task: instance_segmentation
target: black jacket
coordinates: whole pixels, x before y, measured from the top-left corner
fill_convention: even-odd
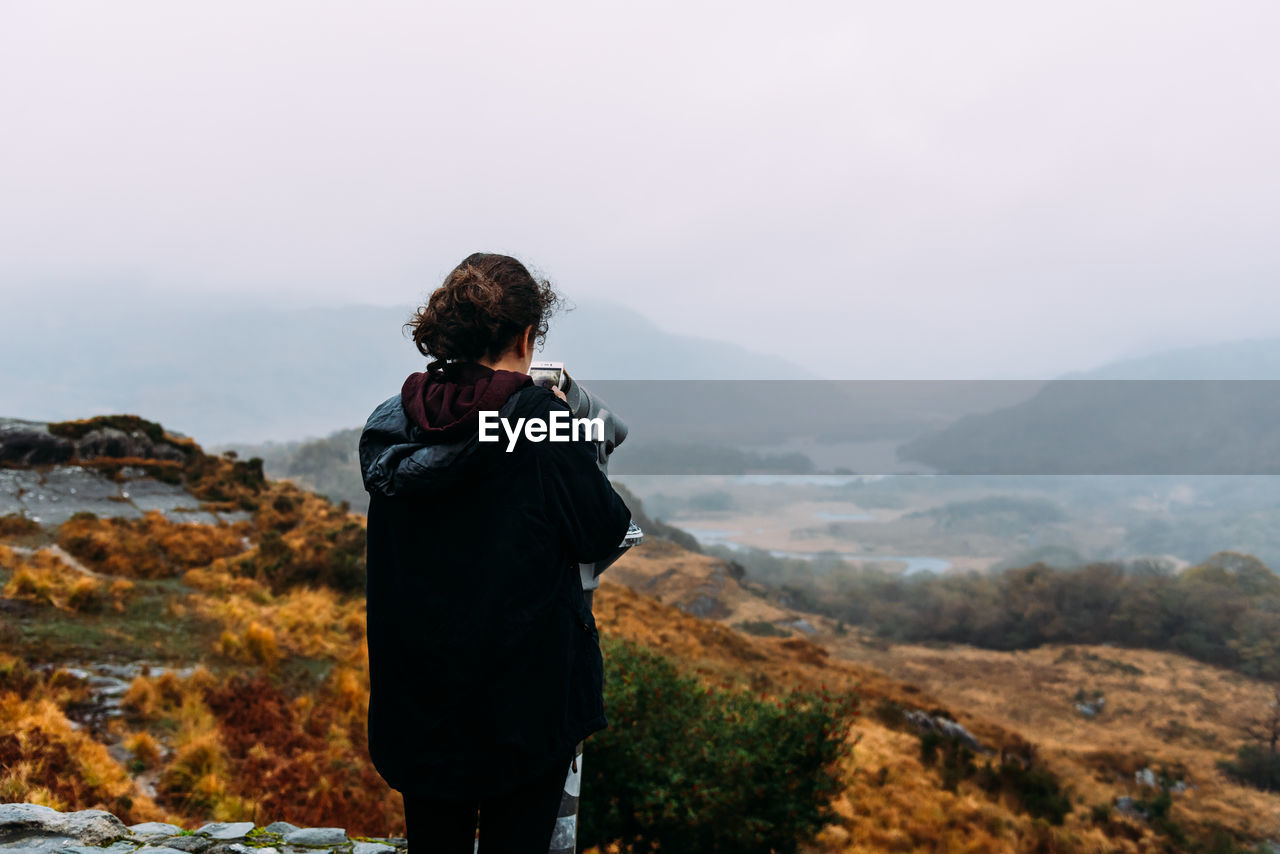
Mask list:
[[[368,493],[367,602],[370,681],[369,748],[374,765],[390,786],[405,792],[452,798],[494,796],[520,785],[571,754],[575,743],[608,725],[603,705],[602,660],[597,629],[581,588],[577,564],[602,558],[620,544],[632,515],[597,466],[593,444],[531,442],[522,437],[510,453],[504,432],[499,443],[479,443],[477,432],[449,443],[434,442],[407,416],[398,395],[374,409],[358,442],[362,475]],[[553,408],[569,409],[546,389],[528,385],[514,392],[499,411],[504,418],[548,418]]]

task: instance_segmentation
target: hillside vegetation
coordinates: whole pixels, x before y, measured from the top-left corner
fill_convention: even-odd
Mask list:
[[[595,602],[609,667],[606,702],[613,725],[586,745],[583,827],[608,849],[635,845],[634,835],[691,840],[684,850],[754,850],[782,827],[802,851],[1237,851],[1280,836],[1280,797],[1233,782],[1215,763],[1233,752],[1244,716],[1270,696],[1265,683],[1174,654],[1064,645],[1022,653],[901,645],[799,607],[792,596],[756,584],[727,562],[654,538],[607,572]],[[68,808],[104,807],[128,821],[169,820],[189,828],[210,820],[247,819],[344,826],[353,836],[402,834],[401,802],[370,767],[365,739],[368,687],[363,598],[363,517],[287,482],[264,478],[260,461],[213,455],[175,439],[185,449],[181,461],[110,458],[75,461],[122,480],[148,472],[184,486],[202,511],[244,514],[216,525],[174,521],[161,512],[124,520],[82,514],[50,527],[16,515],[0,520],[0,797]],[[134,666],[114,700],[95,688],[94,672]],[[1074,707],[1098,693],[1108,698],[1103,712],[1087,718]],[[752,797],[792,804],[780,816],[750,805]],[[766,825],[730,824],[745,811]]]
[[[808,608],[865,628],[883,639],[899,642],[939,641],[1005,650],[1034,648],[1046,644],[1108,644],[1171,651],[1265,680],[1280,681],[1280,576],[1255,558],[1226,551],[1179,572],[1154,564],[1131,569],[1117,563],[1095,563],[1068,570],[1039,564],[991,573],[922,574],[911,577],[874,568],[845,567],[840,571],[794,579],[789,587],[793,598]]]

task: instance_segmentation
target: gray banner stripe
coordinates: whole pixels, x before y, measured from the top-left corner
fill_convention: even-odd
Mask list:
[[[626,438],[609,459],[609,474],[926,474],[1117,475],[1280,474],[1280,380],[841,381],[586,381],[582,383],[629,427]]]

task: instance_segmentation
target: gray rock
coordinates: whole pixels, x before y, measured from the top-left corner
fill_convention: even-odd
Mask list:
[[[6,418],[0,420],[0,460],[21,465],[31,465],[63,462],[73,457],[74,445],[70,440],[50,434],[45,423]]]
[[[186,854],[186,852],[170,847],[162,845],[156,846],[147,845],[137,849],[136,854]]]
[[[298,826],[286,821],[275,821],[263,828],[267,832],[283,835],[299,829]]]
[[[234,840],[242,838],[255,827],[254,822],[210,822],[195,830],[196,834],[202,835],[214,840]]]
[[[727,606],[722,602],[714,597],[700,593],[687,603],[676,603],[679,609],[694,616],[713,619],[727,616],[730,612]]]
[[[69,838],[86,845],[103,845],[129,836],[129,830],[116,816],[101,810],[83,810],[65,813],[40,805],[24,803],[0,804],[0,844],[23,842],[29,837],[58,837]]]
[[[197,835],[182,835],[168,838],[163,840],[166,846],[192,854],[203,854],[215,844],[208,838]]]
[[[182,829],[175,825],[162,822],[144,822],[135,825],[131,825],[130,829],[135,835],[147,837],[156,836],[169,836],[178,835]]]
[[[59,465],[44,471],[31,469],[9,469],[0,476],[0,512],[20,512],[47,528],[61,524],[77,512],[91,512],[104,517],[120,516],[135,517],[141,515],[139,510],[130,503],[122,502],[119,486],[96,471],[77,465]]]
[[[141,477],[125,481],[122,487],[130,502],[144,513],[153,510],[162,512],[169,521],[181,523],[195,523],[217,525],[221,522],[214,513],[197,509],[200,501],[180,485],[162,482],[148,477]]]
[[[344,845],[349,842],[345,829],[341,827],[309,827],[295,830],[285,834],[283,838],[286,844],[307,847],[327,847]]]
[[[239,843],[232,843],[226,847],[226,851],[230,854],[280,854],[277,848],[269,846],[255,847]]]
[[[154,442],[141,430],[128,432],[112,427],[100,427],[87,433],[76,442],[76,454],[83,459],[91,459],[101,457],[113,458],[132,457],[180,461],[185,460],[185,454],[177,448],[164,442]]]
[[[121,840],[104,847],[79,845],[75,844],[67,846],[59,850],[65,854],[124,854],[135,851],[138,847],[138,842],[131,840]]]
[[[909,710],[904,713],[905,719],[922,732],[931,731],[956,739],[970,749],[976,752],[985,752],[981,744],[967,729],[957,722],[940,716],[934,717],[921,710]]]
[[[45,837],[33,836],[11,844],[0,843],[0,850],[7,854],[62,854],[75,845],[75,840],[65,837]]]
[[[353,850],[352,854],[384,854],[395,851],[394,846],[379,842],[374,842],[356,841],[353,846]]]
[[[1086,717],[1090,718],[1094,718],[1098,716],[1103,712],[1106,702],[1105,697],[1097,697],[1090,701],[1081,701],[1074,704],[1076,710]]]

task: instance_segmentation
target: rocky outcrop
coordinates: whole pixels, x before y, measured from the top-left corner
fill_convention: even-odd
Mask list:
[[[0,419],[0,462],[24,465],[34,465],[67,462],[75,453],[74,443],[67,439],[55,436],[48,431],[47,424],[16,419]]]
[[[989,752],[980,743],[977,738],[962,725],[957,722],[946,717],[931,715],[921,710],[909,710],[904,713],[904,718],[920,732],[934,732],[948,738],[952,738],[975,752],[984,753]]]
[[[180,483],[157,479],[147,468],[173,465],[191,451],[157,425],[137,419],[136,429],[124,429],[132,425],[129,415],[55,424],[0,418],[0,517],[15,513],[47,528],[57,527],[76,513],[88,512],[106,518],[138,518],[151,511],[159,511],[171,521],[215,524],[248,518],[248,512],[237,511],[216,513],[200,509],[202,502]],[[110,468],[110,477],[95,460],[122,460]]]
[[[73,459],[122,458],[180,461],[187,459],[187,452],[166,439],[153,428],[157,426],[138,419],[136,424],[122,416],[118,426],[109,423],[71,422],[56,424],[9,418],[0,418],[0,462],[16,465],[35,465],[64,463]]]
[[[299,827],[281,820],[259,828],[252,822],[210,822],[192,831],[168,823],[148,822],[127,826],[111,813],[100,810],[83,810],[65,813],[40,805],[25,803],[0,804],[0,851],[4,854],[159,854],[365,854],[406,854],[407,839],[394,837],[352,839],[342,827]]]

